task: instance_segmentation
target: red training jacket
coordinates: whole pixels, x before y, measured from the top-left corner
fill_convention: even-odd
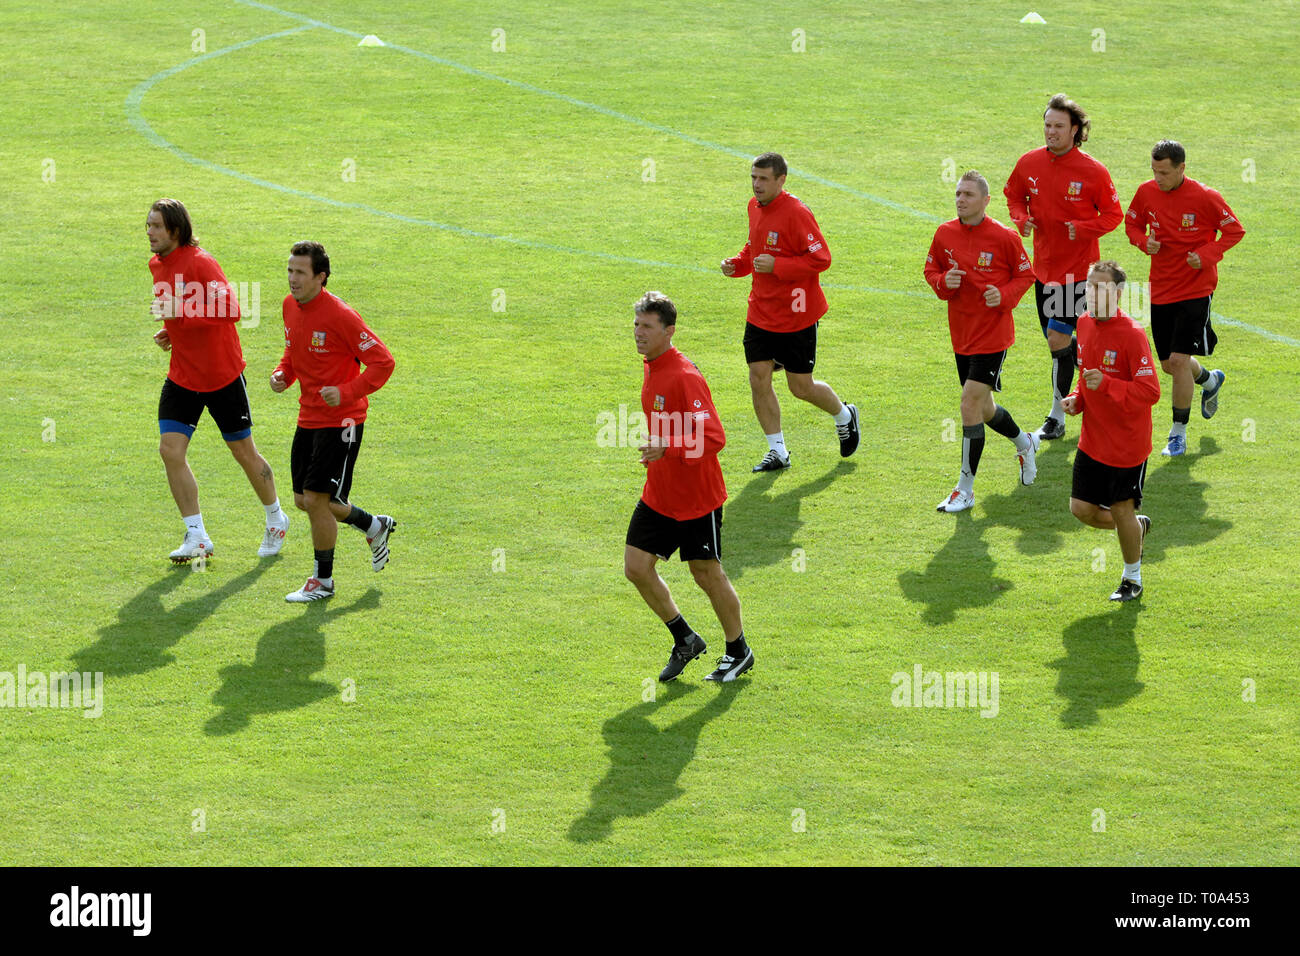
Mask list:
[[[299,305],[292,295],[286,296],[282,306],[285,334],[285,349],[277,370],[282,371],[287,385],[300,380],[300,407],[298,426],[306,428],[345,427],[345,419],[357,424],[365,420],[368,406],[367,396],[383,386],[394,370],[395,362],[389,350],[347,304],[324,288],[305,305]],[[340,405],[329,407],[319,395],[319,389],[325,386],[340,387]]]
[[[986,215],[977,225],[967,227],[957,218],[938,226],[927,255],[924,271],[928,283],[939,298],[946,301],[950,336],[954,352],[965,355],[1000,352],[1014,344],[1015,335],[1012,311],[1034,280],[1031,264],[1018,234]],[[954,265],[966,273],[957,289],[948,289],[943,277]],[[1001,292],[1001,305],[991,309],[984,300],[984,290],[995,285]]]
[[[1149,278],[1152,304],[1165,304],[1212,295],[1217,285],[1217,265],[1226,251],[1242,239],[1245,231],[1219,192],[1185,176],[1183,182],[1169,192],[1162,192],[1153,179],[1139,186],[1127,211],[1125,229],[1130,242],[1145,254],[1148,231],[1161,243],[1161,248],[1151,259]],[[1199,255],[1202,264],[1199,270],[1188,265],[1187,257],[1192,251]]]
[[[783,191],[764,207],[752,196],[748,204],[749,238],[739,254],[733,260],[736,278],[753,274],[752,288],[748,300],[747,320],[754,325],[772,332],[796,332],[814,325],[827,311],[828,306],[818,276],[831,265],[831,255],[811,210],[797,197]],[[767,253],[775,257],[774,272],[757,274],[753,269],[753,257]]]
[[[645,362],[641,401],[651,434],[659,436],[668,449],[663,457],[648,463],[642,501],[655,511],[679,521],[686,521],[709,514],[725,502],[727,494],[717,454],[725,446],[726,438],[705,379],[694,364],[673,346],[653,361]]]
[[[1044,146],[1023,155],[1017,163],[1004,189],[1010,216],[1019,230],[1031,215],[1037,225],[1033,232],[1034,274],[1043,283],[1085,282],[1090,265],[1099,260],[1099,237],[1115,229],[1123,219],[1123,212],[1111,176],[1102,164],[1076,147],[1059,158]],[[1076,238],[1070,241],[1067,223],[1075,224]]]
[[[1072,394],[1078,396],[1083,419],[1078,447],[1095,460],[1117,468],[1130,468],[1145,462],[1152,449],[1152,407],[1160,400],[1161,390],[1146,332],[1120,309],[1114,318],[1099,322],[1086,312],[1078,320],[1078,364],[1081,369],[1101,369],[1104,377],[1099,388],[1094,391],[1087,388],[1081,374]]]
[[[234,381],[246,367],[235,323],[241,318],[238,300],[217,261],[199,246],[179,246],[164,257],[153,255],[147,264],[154,279],[154,297],[173,297],[176,317],[163,322],[171,343],[168,379],[183,387],[198,392],[216,391]]]

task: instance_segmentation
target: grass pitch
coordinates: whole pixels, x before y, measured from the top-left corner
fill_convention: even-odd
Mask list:
[[[1024,5],[985,3],[960,16],[934,3],[745,8],[595,3],[570,14],[530,3],[264,4],[208,1],[163,9],[143,3],[6,4],[0,150],[5,185],[3,314],[11,337],[0,528],[0,671],[104,673],[103,716],[46,708],[0,708],[0,743],[7,755],[0,864],[480,863],[1287,864],[1300,852],[1294,805],[1297,717],[1294,509],[1286,503],[1299,448],[1291,392],[1299,346],[1288,178],[1298,146],[1289,107],[1300,91],[1285,7],[1240,3],[1181,9],[1174,24],[1151,2],[1099,17],[1060,2],[1037,7],[1047,26],[1020,25]],[[1095,117],[1089,151],[1108,165],[1126,204],[1164,135],[1187,145],[1190,175],[1222,190],[1248,230],[1220,267],[1218,356],[1229,377],[1217,418],[1192,422],[1185,459],[1152,458],[1144,508],[1154,519],[1138,605],[1107,604],[1121,565],[1114,537],[1078,525],[1066,507],[1077,426],[1041,455],[1037,484],[1018,488],[1012,451],[991,434],[969,514],[935,514],[958,469],[958,395],[942,304],[927,291],[920,268],[936,222],[952,217],[950,172],[979,167],[994,186],[993,216],[1007,221],[999,190],[1018,155],[1041,142],[1041,106],[1058,90],[1074,95]],[[283,556],[258,562],[262,509],[206,418],[190,448],[216,556],[201,572],[166,565],[182,530],[157,454],[156,403],[167,360],[150,342],[145,211],[161,195],[180,197],[232,282],[260,283],[260,320],[241,329],[258,440],[287,503],[295,400],[264,387],[282,347],[279,314],[289,244],[317,237],[334,258],[330,288],[358,310],[396,354],[397,373],[374,399],[353,493],[360,506],[399,517],[389,568],[375,576],[357,534],[341,528],[334,600],[302,608],[282,601],[311,568],[307,520],[296,514]],[[631,340],[631,304],[649,287],[667,291],[682,311],[675,343],[704,370],[728,433],[724,563],[740,594],[758,666],[730,689],[703,684],[703,662],[649,700],[668,635],[621,575],[622,538],[643,478],[634,449],[598,442],[599,415],[637,404],[642,371]],[[779,149],[794,167],[786,186],[814,208],[834,256],[817,373],[863,410],[862,450],[842,464],[826,417],[782,396],[794,468],[774,477],[748,473],[765,448],[751,409],[740,341],[748,283],[715,272],[744,242],[749,156]],[[1047,358],[1030,303],[1020,306],[1002,401],[1025,427],[1047,410]],[[894,678],[922,671],[998,674],[997,716],[967,707],[896,707]],[[676,561],[664,573],[687,617],[719,653],[722,640],[705,599]],[[1101,244],[1139,279],[1146,267],[1119,230]],[[1168,379],[1156,433],[1168,426]]]

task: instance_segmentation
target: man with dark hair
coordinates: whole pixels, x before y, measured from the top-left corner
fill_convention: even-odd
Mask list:
[[[1083,303],[1087,267],[1099,258],[1099,238],[1117,227],[1124,217],[1112,179],[1102,163],[1078,149],[1088,138],[1092,122],[1078,104],[1061,93],[1052,97],[1043,115],[1045,148],[1028,152],[1019,159],[1004,189],[1011,218],[1023,236],[1032,236],[1036,299],[1041,324],[1051,356],[1053,407],[1036,434],[1042,439],[1059,439],[1065,435],[1062,401],[1072,385],[1077,355],[1074,328]]]
[[[241,317],[238,301],[217,261],[196,244],[189,212],[179,200],[163,198],[151,205],[145,227],[153,255],[148,264],[154,280],[151,314],[164,325],[152,336],[160,348],[170,353],[169,369],[159,401],[160,454],[164,462],[170,489],[185,524],[185,535],[181,545],[168,556],[177,564],[211,556],[215,549],[204,525],[199,503],[197,483],[186,456],[190,440],[206,407],[265,509],[266,525],[258,556],[272,556],[280,551],[290,522],[279,504],[271,468],[258,451],[251,435],[252,421],[243,372],[245,364],[235,324]]]
[[[1212,355],[1218,338],[1211,324],[1212,297],[1217,285],[1217,263],[1244,235],[1244,229],[1219,192],[1185,176],[1185,150],[1177,141],[1162,140],[1151,150],[1153,179],[1138,187],[1126,214],[1125,229],[1131,243],[1151,257],[1150,271],[1151,331],[1161,368],[1172,377],[1172,426],[1163,456],[1184,455],[1194,383],[1202,386],[1201,413],[1208,420],[1217,410],[1220,390],[1226,377],[1222,369],[1208,370],[1194,357]]]
[[[754,408],[770,449],[753,471],[776,471],[789,467],[790,460],[781,425],[781,410],[772,382],[774,371],[784,368],[791,393],[834,416],[842,458],[854,454],[860,437],[857,407],[844,404],[828,384],[813,379],[819,319],[828,311],[818,276],[831,264],[831,256],[810,208],[783,189],[787,174],[786,162],[779,154],[768,152],[757,157],[750,166],[753,195],[748,204],[749,233],[747,242],[737,257],[721,260],[720,271],[727,277],[753,276],[743,343]]]
[[[369,395],[384,385],[396,367],[391,353],[355,311],[325,288],[330,272],[329,256],[318,242],[298,242],[292,248],[287,268],[290,293],[282,303],[286,345],[281,361],[270,377],[270,387],[277,393],[300,380],[300,413],[291,451],[291,468],[295,505],[309,515],[315,558],[314,571],[301,589],[285,595],[288,602],[309,602],[334,596],[333,559],[340,519],[363,533],[371,549],[373,570],[381,571],[389,558],[388,540],[397,522],[387,515],[372,515],[349,502],[349,494],[363,433]]]
[[[1144,540],[1151,527],[1151,518],[1136,512],[1141,504],[1147,459],[1151,451],[1151,408],[1159,401],[1160,389],[1145,331],[1117,307],[1127,274],[1114,260],[1095,262],[1086,279],[1087,312],[1078,321],[1080,377],[1074,391],[1062,403],[1066,415],[1084,415],[1074,465],[1070,510],[1080,521],[1092,527],[1116,531],[1125,563],[1121,583],[1109,600],[1123,602],[1135,599],[1142,594],[1141,561]]]
[[[705,652],[707,643],[686,623],[656,567],[658,560],[667,560],[679,549],[698,586],[707,594],[725,635],[726,651],[707,680],[730,682],[753,666],[755,656],[744,638],[740,601],[721,564],[722,505],[728,496],[717,456],[727,441],[708,387],[698,368],[672,345],[678,311],[671,300],[658,291],[647,292],[634,306],[634,339],[644,362],[642,406],[648,426],[648,439],[638,450],[647,473],[642,495],[631,518],[625,543],[625,574],[673,635],[674,647],[658,680],[665,682],[675,679],[688,663]]]
[[[988,183],[978,171],[970,170],[959,179],[954,197],[958,216],[937,228],[923,267],[927,282],[939,298],[946,301],[950,336],[962,389],[961,414],[963,429],[961,470],[956,488],[937,506],[937,511],[955,513],[973,507],[973,484],[983,450],[985,423],[1015,444],[1022,485],[1034,483],[1039,439],[1020,429],[1008,411],[994,401],[992,392],[1001,390],[1000,370],[1015,336],[1012,311],[1033,281],[1032,267],[1018,234],[985,215],[990,199]]]

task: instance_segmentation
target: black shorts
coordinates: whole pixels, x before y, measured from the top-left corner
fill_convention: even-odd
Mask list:
[[[298,494],[309,491],[329,494],[333,500],[347,505],[355,465],[362,439],[364,422],[340,428],[297,428],[291,448],[291,472],[293,493]]]
[[[1041,325],[1045,337],[1049,327],[1063,334],[1072,334],[1077,326],[1078,317],[1086,311],[1086,280],[1067,284],[1052,284],[1050,288],[1045,288],[1042,282],[1035,280],[1035,297]]]
[[[1211,325],[1211,311],[1212,295],[1177,302],[1150,306],[1150,323],[1153,342],[1159,359],[1165,361],[1175,352],[1190,355],[1211,355],[1217,342],[1217,337]]]
[[[679,521],[664,515],[651,508],[643,501],[638,501],[627,530],[626,544],[667,560],[679,547],[681,561],[721,559],[721,541],[722,507],[696,519]]]
[[[1000,372],[1008,350],[1003,350],[997,353],[980,353],[969,355],[954,352],[959,379],[962,385],[969,379],[988,385],[996,392],[1001,391]]]
[[[158,417],[160,434],[175,432],[191,437],[196,428],[205,406],[217,425],[224,439],[229,442],[242,440],[251,434],[251,412],[243,374],[216,391],[200,392],[181,387],[169,378],[165,379],[159,400]]]
[[[773,359],[776,369],[785,369],[788,373],[811,374],[815,366],[818,322],[802,330],[786,333],[769,331],[747,322],[743,340],[746,362],[750,364]]]
[[[1147,462],[1143,462],[1136,466],[1125,468],[1110,466],[1097,461],[1078,448],[1074,459],[1071,497],[1099,506],[1109,507],[1117,501],[1133,500],[1135,508],[1141,506]]]

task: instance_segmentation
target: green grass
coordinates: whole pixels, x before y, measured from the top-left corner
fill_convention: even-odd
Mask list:
[[[5,183],[3,316],[11,338],[0,521],[0,671],[102,670],[105,713],[0,708],[0,744],[7,756],[0,864],[481,863],[1284,864],[1300,853],[1293,799],[1297,720],[1294,509],[1285,502],[1300,449],[1290,392],[1297,355],[1289,176],[1298,144],[1287,106],[1299,91],[1287,8],[1235,2],[1181,10],[1176,30],[1147,2],[1100,18],[1059,2],[1038,7],[1048,26],[1019,25],[1025,8],[993,2],[961,16],[936,3],[713,10],[689,4],[591,4],[572,15],[529,4],[290,4],[304,15],[475,69],[478,75],[319,27],[215,56],[154,83],[138,109],[160,138],[243,179],[183,160],[131,126],[127,98],[142,82],[195,56],[191,31],[202,28],[209,53],[301,23],[242,3],[208,1],[163,10],[139,3],[6,4],[0,164]],[[1216,363],[1230,374],[1218,417],[1191,423],[1189,456],[1151,461],[1145,508],[1154,518],[1140,607],[1108,605],[1120,558],[1114,538],[1076,523],[1066,507],[1076,430],[1042,454],[1037,484],[1017,488],[1012,453],[991,436],[970,514],[934,514],[955,473],[959,446],[942,440],[958,396],[942,308],[920,276],[935,218],[952,215],[944,161],[988,174],[996,197],[1016,157],[1041,141],[1040,106],[1064,89],[1095,115],[1090,151],[1109,166],[1125,203],[1145,177],[1151,142],[1172,135],[1189,147],[1189,174],[1222,190],[1248,230],[1223,263],[1215,310],[1293,341],[1223,324]],[[190,446],[216,556],[202,573],[165,565],[181,531],[156,450],[155,406],[167,359],[150,342],[144,213],[159,195],[180,197],[232,281],[261,282],[261,323],[241,330],[258,439],[286,499],[296,401],[263,386],[281,348],[278,306],[289,244],[308,235],[326,242],[335,263],[330,288],[359,310],[397,355],[397,373],[373,401],[353,499],[400,518],[390,566],[377,577],[356,534],[341,530],[335,599],[301,609],[282,601],[311,568],[306,519],[296,515],[284,556],[258,563],[262,512],[208,419]],[[623,534],[642,481],[633,449],[599,447],[596,416],[639,399],[630,305],[648,287],[666,290],[682,310],[676,342],[706,373],[728,435],[725,565],[739,592],[758,665],[741,685],[719,692],[699,662],[650,702],[642,694],[668,651],[665,633],[621,573]],[[818,373],[863,410],[863,450],[841,464],[825,417],[782,398],[795,468],[774,477],[748,474],[765,447],[752,415],[740,343],[747,284],[711,273],[744,239],[747,153],[779,148],[796,169],[787,186],[815,209],[833,254]],[[891,674],[925,670],[999,672],[999,713],[891,706]],[[1047,363],[1030,302],[1005,370],[1004,403],[1031,428],[1046,409]],[[688,618],[718,651],[722,640],[704,597],[676,561],[664,573]],[[1142,276],[1140,256],[1115,232],[1101,247]]]

